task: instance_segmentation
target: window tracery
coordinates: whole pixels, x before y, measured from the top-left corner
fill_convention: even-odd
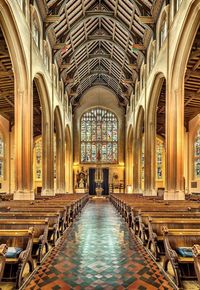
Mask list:
[[[99,108],[94,108],[83,115],[81,119],[81,162],[86,163],[97,163],[97,153],[100,152],[101,158],[102,163],[116,163],[118,158],[118,121],[115,115],[111,112],[107,110]]]

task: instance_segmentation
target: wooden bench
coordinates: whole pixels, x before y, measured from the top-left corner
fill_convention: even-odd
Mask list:
[[[148,227],[149,217],[154,218],[161,218],[159,219],[166,218],[192,218],[194,219],[199,218],[200,220],[200,212],[190,212],[184,211],[178,212],[180,211],[174,212],[169,212],[161,211],[157,212],[147,211],[146,212],[142,212],[137,215],[139,216],[134,217],[133,220],[131,228],[133,233],[133,234],[138,235],[138,237],[142,240],[144,245],[146,245],[148,241],[149,236]]]
[[[199,284],[200,286],[200,245],[194,245],[192,251],[193,251],[194,261],[195,269]]]
[[[193,279],[193,280],[197,278],[195,271],[194,264],[194,257],[184,257],[178,254],[177,253],[177,249],[181,247],[187,247],[192,248],[194,244],[200,244],[200,229],[168,229],[167,227],[163,227],[165,254],[163,265],[164,270],[167,271],[168,269],[168,263],[170,262],[172,266],[174,274],[176,284],[181,290],[183,286],[182,281],[186,279]]]
[[[27,206],[20,206],[22,207],[15,205],[17,206],[8,207],[7,210],[1,211],[1,207],[0,210],[1,213],[6,212],[20,212],[39,213],[59,213],[60,215],[59,225],[59,229],[58,234],[60,233],[61,234],[63,233],[66,227],[67,222],[66,217],[67,213],[66,212],[66,207],[57,206],[53,205],[51,206],[41,207],[35,206],[27,208]]]
[[[6,244],[8,246],[8,250],[6,254],[7,255],[9,252],[10,247],[21,249],[21,251],[15,256],[13,257],[9,256],[11,257],[6,256],[5,262],[5,267],[4,269],[2,281],[12,281],[16,283],[15,287],[18,289],[22,284],[25,277],[23,276],[25,267],[28,263],[29,267],[29,275],[33,270],[33,262],[31,254],[33,242],[33,228],[29,228],[27,231],[27,229],[15,230],[0,230],[0,243]]]
[[[37,259],[37,263],[40,264],[42,259],[44,256],[44,250],[46,255],[46,252],[47,254],[49,248],[48,245],[48,239],[47,241],[48,235],[48,219],[9,219],[3,220],[5,219],[0,219],[0,229],[3,230],[11,229],[17,231],[21,229],[28,229],[31,227],[35,228],[34,229],[34,234],[32,252],[32,257]]]
[[[48,227],[48,233],[47,237],[48,243],[52,244],[52,246],[55,246],[55,244],[60,235],[59,236],[59,231],[60,213],[58,212],[53,213],[43,212],[33,212],[27,211],[29,212],[24,212],[18,211],[20,212],[15,211],[17,212],[4,212],[0,213],[0,220],[3,219],[25,219],[29,220],[30,219],[34,220],[38,219],[39,220],[44,219],[48,219],[49,226]]]
[[[8,248],[6,244],[1,244],[0,247],[0,283],[1,281],[3,276],[5,265],[6,258],[5,256],[7,249]]]
[[[148,227],[149,235],[147,246],[147,247],[151,252],[156,260],[159,261],[160,259],[160,255],[164,255],[165,252],[163,240],[163,227],[166,227],[171,230],[172,229],[196,229],[196,230],[200,229],[200,219],[186,218],[178,218],[174,217],[170,218],[153,218],[149,217]]]

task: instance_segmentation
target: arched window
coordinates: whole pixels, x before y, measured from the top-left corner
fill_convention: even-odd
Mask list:
[[[35,19],[37,18],[33,18],[33,29],[32,34],[33,32],[33,38],[38,48],[40,49],[40,33],[39,24],[37,20]]]
[[[195,178],[200,178],[200,128],[199,128],[196,135],[194,145],[194,174]]]
[[[5,150],[4,146],[5,148],[4,144],[5,146],[3,138],[0,134],[0,178],[1,180],[4,176],[4,162]]]
[[[162,22],[160,28],[160,48],[161,48],[164,41],[167,35],[167,19],[166,15],[165,15],[162,20]]]
[[[35,141],[35,180],[42,180],[42,138],[41,137],[39,138]]]
[[[97,160],[97,155],[100,154],[101,160],[104,163],[116,163],[118,158],[118,121],[115,115],[111,112],[107,110],[99,108],[94,108],[84,114],[81,119],[81,162],[86,163],[95,163]]]
[[[164,142],[158,138],[156,138],[156,179],[161,180],[163,179],[163,174],[164,158]]]
[[[145,159],[145,154],[144,149],[145,151],[144,144],[144,134],[142,138],[142,142],[141,149],[142,149],[141,156],[141,179],[144,180],[144,173]]]

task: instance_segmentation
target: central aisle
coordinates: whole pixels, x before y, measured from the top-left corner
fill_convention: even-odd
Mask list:
[[[26,289],[45,289],[49,290],[68,289],[121,289],[138,289],[142,290],[173,289],[165,279],[155,264],[145,253],[143,249],[137,241],[133,240],[124,222],[115,210],[113,206],[106,200],[95,198],[84,209],[79,219],[73,226],[68,233],[67,237],[63,243],[53,251],[42,266],[38,271],[34,278]]]

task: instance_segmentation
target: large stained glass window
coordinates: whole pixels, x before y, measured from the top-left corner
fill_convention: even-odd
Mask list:
[[[81,162],[86,163],[95,163],[97,160],[97,154],[99,151],[101,158],[101,162],[106,163],[116,163],[118,158],[118,121],[115,115],[111,112],[107,110],[99,108],[94,108],[84,114],[81,119]]]
[[[196,178],[200,178],[200,128],[199,128],[196,135],[194,146],[194,174]]]

